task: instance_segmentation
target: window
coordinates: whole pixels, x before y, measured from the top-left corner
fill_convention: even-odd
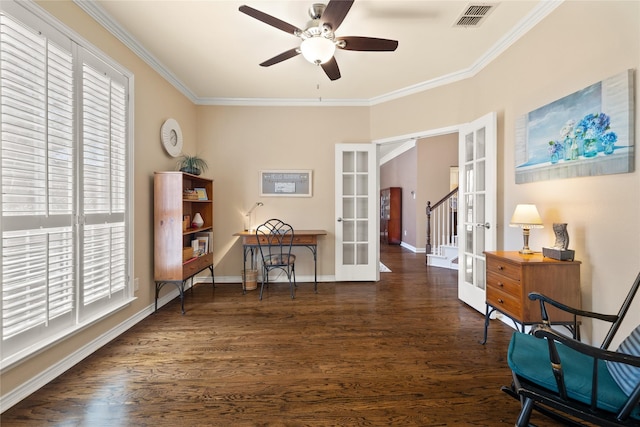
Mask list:
[[[128,168],[130,161],[130,88],[132,78],[120,67],[109,62],[87,44],[81,45],[62,28],[56,28],[15,2],[3,2],[0,17],[0,79],[1,163],[0,184],[2,195],[0,201],[2,238],[0,247],[1,291],[0,303],[1,357],[3,366],[7,366],[112,312],[131,300],[130,268],[130,188]]]

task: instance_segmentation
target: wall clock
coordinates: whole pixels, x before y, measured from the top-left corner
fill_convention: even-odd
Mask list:
[[[167,153],[173,157],[177,157],[182,152],[183,140],[181,129],[178,123],[175,119],[169,118],[163,124],[161,128],[161,141]]]

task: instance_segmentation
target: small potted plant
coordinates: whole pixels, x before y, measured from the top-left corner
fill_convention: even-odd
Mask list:
[[[178,165],[180,171],[188,173],[195,175],[199,175],[209,167],[205,160],[200,157],[196,155],[190,156],[192,155],[184,154],[180,158]]]

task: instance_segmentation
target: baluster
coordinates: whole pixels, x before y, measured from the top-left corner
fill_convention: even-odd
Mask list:
[[[426,211],[427,218],[426,231],[426,255],[432,254],[441,255],[443,245],[457,246],[457,200],[458,188],[456,188],[432,206],[430,201],[427,202]]]

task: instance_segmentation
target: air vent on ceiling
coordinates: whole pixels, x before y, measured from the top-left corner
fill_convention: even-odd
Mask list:
[[[476,27],[480,25],[485,19],[493,10],[497,5],[497,3],[484,3],[480,4],[471,4],[467,6],[463,12],[458,18],[453,26],[460,27]]]

